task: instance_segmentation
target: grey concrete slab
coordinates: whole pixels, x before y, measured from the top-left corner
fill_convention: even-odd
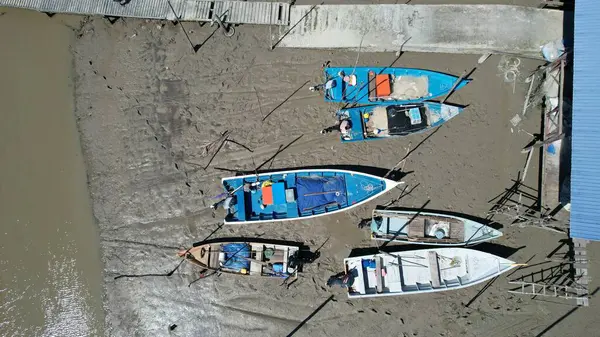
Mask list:
[[[286,36],[286,27],[281,27],[278,39],[284,37],[278,47],[305,48],[343,48],[358,49],[362,45],[362,49],[368,51],[397,51],[404,42],[409,39],[402,50],[409,51],[457,53],[483,53],[492,52],[528,55],[539,55],[540,46],[546,42],[561,38],[563,34],[563,15],[562,11],[539,9],[519,6],[497,5],[321,5],[310,11],[313,6],[292,6],[290,16],[290,23],[292,28]]]

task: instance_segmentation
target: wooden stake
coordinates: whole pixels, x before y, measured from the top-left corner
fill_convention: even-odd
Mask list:
[[[442,103],[444,103],[447,99],[454,91],[456,88],[462,81],[467,74],[468,73],[466,69],[461,75],[455,82],[452,87],[450,91],[449,91],[441,102]]]
[[[561,58],[560,65],[560,82],[559,95],[559,99],[558,128],[558,135],[562,134],[563,114],[563,94],[564,90],[565,64],[564,58]]]
[[[224,140],[222,141],[220,145],[212,156],[209,161],[203,169],[206,170],[212,162],[215,157],[216,156],[223,146],[227,141],[229,136],[226,136]]]
[[[404,167],[403,163],[404,163],[410,151],[411,143],[410,141],[405,155],[395,166],[394,166],[385,174],[383,178],[387,178],[396,168],[402,164],[402,170]]]
[[[478,60],[478,64],[481,64],[487,60],[492,54],[490,53],[485,53],[487,54],[483,54]]]
[[[526,163],[524,168],[523,175],[520,181],[524,181],[525,178],[527,173],[528,167],[530,163],[531,159],[534,149],[533,147],[528,153]]]
[[[543,141],[538,141],[532,145],[523,149],[521,152],[522,153],[526,153],[530,151],[532,149],[546,145],[551,143],[564,137],[564,134],[559,134],[561,135],[555,135],[547,138],[547,140]]]
[[[530,78],[531,78],[530,85],[526,97],[523,108],[522,114],[524,117],[526,113],[528,108],[529,104],[530,97],[535,79],[535,74],[532,74]]]

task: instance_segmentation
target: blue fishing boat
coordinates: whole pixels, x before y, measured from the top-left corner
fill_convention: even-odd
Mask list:
[[[325,83],[323,87],[326,102],[339,102],[363,104],[405,104],[416,103],[442,96],[450,92],[458,77],[434,71],[409,68],[375,67],[329,67],[324,69],[325,75]],[[454,88],[457,90],[465,86],[470,80],[465,78]]]
[[[339,121],[348,121],[347,126],[341,133],[341,138],[342,142],[349,142],[386,139],[393,137],[401,137],[413,134],[427,131],[441,125],[463,111],[462,107],[434,102],[424,102],[420,103],[407,105],[387,105],[365,106],[346,109],[342,109],[337,112],[337,117]]]
[[[231,198],[226,205],[227,214],[225,219],[225,223],[249,223],[268,222],[310,218],[335,213],[355,207],[376,197],[394,188],[401,183],[367,174],[344,170],[319,170],[308,169],[275,172],[226,178],[222,179],[223,187]]]

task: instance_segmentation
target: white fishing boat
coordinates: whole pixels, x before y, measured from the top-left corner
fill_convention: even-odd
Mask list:
[[[349,298],[375,297],[426,293],[465,288],[485,281],[501,274],[517,266],[515,262],[487,253],[465,248],[448,247],[400,252],[386,253],[348,258],[344,259],[346,276],[349,276],[347,284]]]
[[[372,214],[371,229],[371,237],[375,240],[392,241],[419,244],[453,246],[472,245],[502,237],[502,232],[478,222],[463,218],[458,216],[436,213],[413,211],[387,210],[374,210]]]

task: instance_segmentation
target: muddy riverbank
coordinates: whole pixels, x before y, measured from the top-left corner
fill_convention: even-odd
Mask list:
[[[2,226],[0,237],[0,335],[6,336],[95,336],[103,334],[103,315],[101,293],[101,272],[98,231],[93,217],[87,185],[86,174],[74,114],[74,72],[71,48],[76,36],[64,21],[52,20],[44,15],[34,12],[2,9],[0,19],[0,120],[0,222]]]
[[[366,231],[357,228],[358,221],[370,215],[370,208],[399,196],[400,190],[349,212],[308,221],[221,227],[208,207],[220,191],[219,180],[231,170],[251,170],[272,156],[281,147],[290,146],[265,167],[280,168],[331,165],[390,169],[411,149],[403,171],[411,193],[400,201],[401,206],[448,210],[484,217],[494,198],[512,185],[527,158],[519,151],[531,138],[508,122],[522,107],[527,83],[506,83],[498,68],[500,57],[495,55],[474,71],[472,84],[450,96],[449,102],[468,105],[467,111],[433,133],[389,141],[341,145],[335,135],[321,135],[318,131],[332,123],[336,104],[325,104],[321,96],[308,90],[308,84],[321,82],[321,65],[328,60],[335,65],[354,65],[356,52],[268,49],[268,27],[240,27],[230,40],[207,26],[183,23],[193,43],[204,43],[196,55],[179,27],[168,23],[138,20],[119,21],[112,27],[103,19],[93,19],[85,26],[76,48],[77,89],[77,115],[88,166],[91,195],[102,232],[108,331],[110,335],[237,336],[287,335],[333,293],[337,297],[299,330],[298,335],[333,335],[398,334],[402,336],[533,336],[564,314],[566,306],[516,297],[507,293],[507,279],[501,278],[475,299],[481,286],[446,293],[348,302],[342,290],[326,288],[327,277],[341,270],[341,262],[353,248],[373,246]],[[212,237],[245,236],[301,241],[315,249],[324,243],[319,261],[305,268],[305,274],[288,290],[275,280],[250,280],[233,277],[213,277],[187,285],[198,277],[197,269],[185,264],[169,278],[157,277],[113,279],[120,274],[166,273],[179,262],[174,256],[175,249],[203,239],[212,233]],[[506,236],[496,244],[515,261],[541,262],[563,236],[534,229],[504,228]],[[406,53],[394,65],[438,70],[458,74],[475,66],[479,56]],[[358,63],[368,65],[391,65],[397,55],[362,53]],[[532,113],[519,127],[532,134],[539,130],[539,117]],[[211,161],[219,136],[227,131],[241,146],[229,141]],[[519,69],[523,74],[535,68],[537,63],[523,59]],[[579,325],[573,322],[553,328],[553,332],[567,332]],[[525,183],[536,187],[535,161]]]

